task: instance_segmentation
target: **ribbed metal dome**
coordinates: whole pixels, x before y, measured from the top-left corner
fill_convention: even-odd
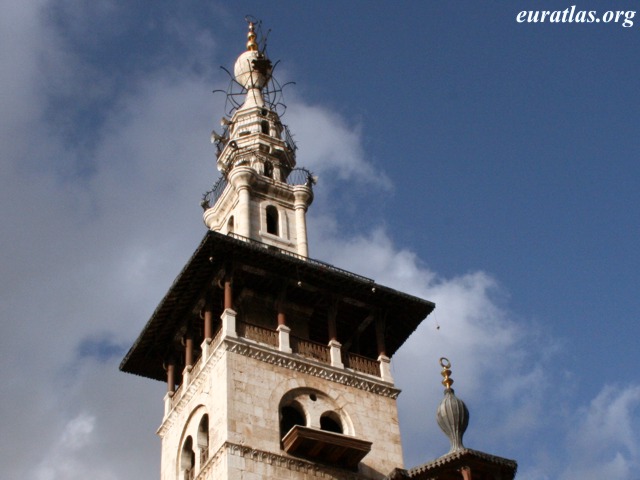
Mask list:
[[[440,363],[442,367],[443,384],[446,388],[444,391],[444,397],[437,409],[436,417],[438,425],[450,440],[451,448],[449,453],[455,452],[464,449],[462,438],[467,428],[469,420],[469,413],[467,408],[463,401],[456,397],[454,391],[451,387],[453,381],[450,377],[451,373],[451,365],[447,358],[441,358]]]
[[[464,447],[462,439],[468,425],[469,417],[469,413],[467,408],[463,401],[456,397],[453,389],[449,388],[444,391],[444,397],[437,410],[437,423],[450,440],[451,447],[450,453],[463,449]]]

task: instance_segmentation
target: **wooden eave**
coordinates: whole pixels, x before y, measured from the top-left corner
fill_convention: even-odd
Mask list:
[[[329,297],[340,299],[338,325],[339,339],[344,342],[349,339],[343,337],[356,329],[372,311],[386,311],[385,339],[387,354],[390,358],[435,307],[434,303],[377,284],[372,280],[316,260],[303,258],[254,242],[248,242],[209,230],[156,309],[120,365],[120,370],[161,381],[166,380],[162,365],[170,349],[176,344],[187,319],[198,321],[198,303],[208,291],[213,303],[221,309],[223,293],[216,283],[218,274],[223,270],[232,269],[235,294],[241,287],[274,298],[286,287],[287,302],[294,304],[316,306],[310,318],[313,328],[324,331]]]
[[[513,460],[470,449],[465,448],[455,452],[450,453],[422,465],[406,471],[401,474],[390,478],[398,479],[403,478],[415,480],[458,480],[462,478],[460,472],[462,468],[469,468],[473,479],[498,478],[505,480],[514,480],[517,470],[517,462]]]

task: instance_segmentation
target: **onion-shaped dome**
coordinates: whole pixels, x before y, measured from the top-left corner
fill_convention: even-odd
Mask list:
[[[443,385],[446,387],[444,391],[444,397],[439,406],[436,413],[437,423],[450,440],[451,448],[449,453],[455,452],[464,449],[462,438],[468,425],[469,419],[469,413],[467,408],[463,401],[456,397],[454,391],[451,387],[453,381],[450,377],[451,373],[449,360],[445,358],[441,358],[440,363],[442,367]]]

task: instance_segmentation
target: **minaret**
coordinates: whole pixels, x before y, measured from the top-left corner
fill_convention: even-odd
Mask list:
[[[213,134],[212,138],[218,145],[217,169],[222,173],[222,180],[203,201],[204,221],[208,228],[214,231],[233,234],[240,238],[255,240],[304,256],[308,256],[306,212],[313,199],[312,184],[314,180],[310,173],[303,169],[296,169],[295,146],[287,128],[281,121],[274,107],[265,102],[264,93],[271,79],[272,65],[265,52],[259,51],[254,24],[249,23],[247,50],[238,57],[234,69],[234,82],[242,87],[245,98],[244,102],[233,114],[231,120],[223,119],[222,124],[225,128],[223,135]]]
[[[454,391],[451,387],[453,383],[451,376],[451,362],[446,358],[442,357],[439,361],[441,367],[442,383],[445,387],[444,396],[437,409],[436,415],[437,423],[450,441],[450,449],[448,453],[422,465],[408,470],[397,469],[389,476],[390,480],[514,480],[517,469],[517,463],[513,460],[466,448],[463,444],[463,436],[467,428],[469,420],[469,412],[464,402],[456,396]]]
[[[373,280],[307,257],[306,211],[313,198],[311,174],[295,168],[295,145],[266,95],[272,65],[257,45],[254,25],[250,25],[247,48],[236,61],[234,74],[244,93],[243,103],[236,108],[223,135],[213,134],[218,147],[217,165],[223,176],[203,201],[206,234],[120,365],[124,371],[167,383],[167,390],[158,434],[162,439],[161,480],[286,479],[380,480],[403,464],[396,400],[399,394],[391,373],[391,358],[434,307],[433,303],[377,284]]]

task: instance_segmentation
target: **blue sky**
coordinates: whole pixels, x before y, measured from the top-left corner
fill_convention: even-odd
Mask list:
[[[436,302],[437,309],[394,359],[394,375],[403,392],[399,400],[406,464],[411,467],[445,453],[449,446],[435,424],[435,409],[441,397],[437,360],[442,354],[452,359],[456,391],[472,411],[466,446],[517,459],[522,479],[632,478],[640,463],[638,354],[640,174],[639,13],[629,29],[617,24],[531,24],[515,22],[520,10],[564,9],[575,4],[546,1],[312,2],[164,2],[4,1],[0,29],[0,159],[1,231],[0,348],[6,379],[0,387],[3,435],[0,441],[0,471],[2,478],[71,479],[158,478],[160,441],[153,435],[162,415],[163,385],[117,373],[117,364],[205,232],[198,200],[217,178],[209,135],[223,113],[223,99],[210,92],[229,83],[221,65],[229,69],[244,46],[247,13],[261,19],[270,32],[268,50],[280,82],[296,81],[284,91],[288,109],[284,117],[299,145],[298,162],[320,175],[309,216],[311,255]],[[635,10],[637,2],[586,1],[575,3],[578,10]]]

